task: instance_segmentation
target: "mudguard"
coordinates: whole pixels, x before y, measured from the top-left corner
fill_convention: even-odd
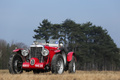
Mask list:
[[[53,52],[57,53],[61,52],[61,50],[56,50]]]
[[[21,50],[22,50],[24,49],[19,49],[21,48],[13,50],[13,52],[17,52]]]
[[[53,52],[58,53],[59,53],[63,51],[65,52],[64,48],[62,47],[58,49]]]
[[[76,54],[73,52],[69,52],[67,55],[67,60],[69,63],[72,59],[72,56]]]

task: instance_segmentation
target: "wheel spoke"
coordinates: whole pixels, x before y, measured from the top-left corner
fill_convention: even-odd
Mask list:
[[[19,60],[15,60],[14,65],[14,69],[16,72],[20,72],[22,67],[22,62],[18,59]]]
[[[61,58],[60,58],[58,62],[58,66],[59,64],[58,69],[58,73],[61,74],[63,70],[63,62]]]
[[[60,61],[57,61],[57,65],[56,66],[58,71],[60,68]]]

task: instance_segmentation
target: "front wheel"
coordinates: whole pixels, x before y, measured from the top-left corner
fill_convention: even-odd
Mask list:
[[[68,70],[69,73],[75,73],[76,71],[75,61],[75,57],[73,55],[72,58],[71,62],[69,62],[68,67],[69,67]]]
[[[9,59],[8,65],[9,71],[11,74],[19,74],[23,72],[22,67],[23,60],[22,59],[20,55],[16,53],[17,54],[12,54]]]
[[[63,58],[61,54],[58,54],[54,55],[54,56],[51,63],[51,69],[52,73],[58,74],[62,74],[64,71],[64,62]]]

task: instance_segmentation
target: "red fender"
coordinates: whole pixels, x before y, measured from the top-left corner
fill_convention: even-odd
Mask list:
[[[73,57],[74,52],[69,52],[67,55],[67,60],[69,63],[72,59],[72,55]]]
[[[18,48],[20,49],[16,49],[12,51],[14,52],[18,52],[20,50],[24,50],[22,49]]]
[[[57,53],[61,52],[61,50],[56,50],[53,52]]]

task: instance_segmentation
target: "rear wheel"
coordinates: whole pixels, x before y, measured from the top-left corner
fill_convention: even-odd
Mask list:
[[[51,69],[52,73],[58,74],[62,74],[64,71],[64,62],[63,58],[61,54],[58,54],[54,55],[54,56],[51,63]]]
[[[75,73],[76,71],[75,61],[75,57],[73,55],[72,58],[71,62],[69,62],[68,68],[69,66],[68,71],[70,73]]]
[[[19,74],[23,72],[22,67],[23,60],[22,59],[20,55],[16,53],[17,54],[12,54],[9,59],[8,65],[9,71],[11,74]]]

